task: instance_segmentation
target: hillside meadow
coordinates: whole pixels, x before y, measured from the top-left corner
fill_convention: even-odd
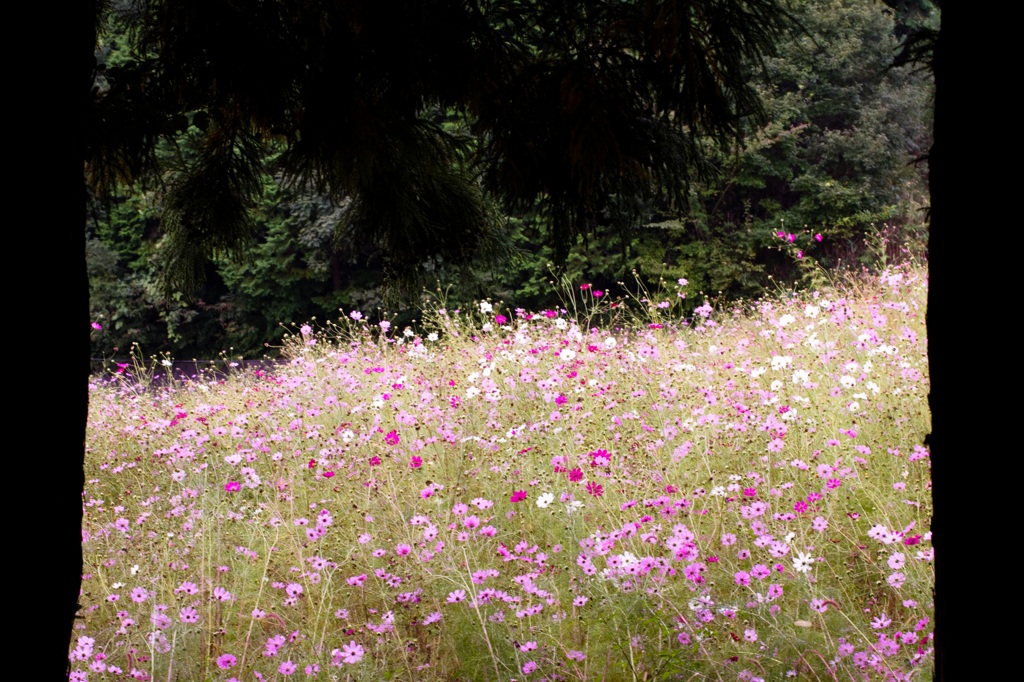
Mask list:
[[[584,284],[568,288],[559,309],[530,312],[483,300],[468,310],[447,310],[440,298],[424,312],[418,330],[398,329],[346,309],[336,321],[297,328],[287,339],[286,362],[232,373],[168,380],[161,362],[133,364],[92,382],[86,465],[82,614],[71,641],[72,680],[532,680],[925,680],[931,678],[933,557],[930,539],[929,454],[922,444],[928,430],[924,268],[907,265],[799,295],[783,294],[722,309],[706,303],[681,320],[681,302],[697,296],[683,279],[660,291],[618,299]]]

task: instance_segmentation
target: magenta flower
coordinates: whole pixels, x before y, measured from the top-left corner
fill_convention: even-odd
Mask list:
[[[237,481],[229,481],[225,486],[225,490],[229,492],[237,492],[241,490],[241,484]]]
[[[514,491],[510,498],[510,502],[515,503],[521,502],[527,498],[527,492],[524,490],[520,490],[518,491]]]
[[[576,482],[582,480],[583,474],[581,470],[578,467],[573,469],[569,473],[569,481]]]
[[[410,459],[409,465],[411,469],[416,469],[422,467],[422,460],[419,456],[413,455]]]
[[[601,497],[603,494],[603,486],[593,481],[589,481],[586,487],[587,492],[592,495],[596,497]]]
[[[237,660],[235,656],[230,654],[223,654],[216,659],[216,662],[219,668],[225,670],[232,668],[237,664]]]
[[[400,441],[400,437],[394,429],[385,435],[385,440],[388,445],[397,445]]]
[[[500,314],[495,316],[495,323],[499,325],[503,325],[506,324],[507,320],[506,316]]]

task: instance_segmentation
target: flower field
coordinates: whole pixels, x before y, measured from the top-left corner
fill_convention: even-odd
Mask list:
[[[921,444],[929,428],[923,270],[907,267],[820,292],[766,299],[723,310],[705,304],[690,321],[673,314],[686,294],[684,280],[663,294],[617,301],[585,286],[573,291],[562,308],[532,314],[483,300],[469,312],[431,308],[417,332],[370,323],[355,310],[317,329],[305,326],[288,339],[288,362],[270,369],[172,382],[121,373],[93,380],[85,486],[83,607],[70,652],[73,680],[726,680],[930,680],[932,662],[929,455]]]

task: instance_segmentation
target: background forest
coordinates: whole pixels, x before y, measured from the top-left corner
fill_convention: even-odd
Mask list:
[[[618,292],[656,289],[660,282],[687,278],[690,292],[702,291],[713,301],[756,296],[770,286],[796,287],[831,269],[869,266],[924,253],[927,169],[923,159],[930,145],[931,74],[917,65],[900,63],[900,43],[910,30],[938,22],[930,3],[863,0],[795,1],[792,6],[805,31],[792,33],[752,79],[769,113],[766,124],[747,127],[744,145],[728,154],[706,142],[713,173],[690,184],[688,208],[680,211],[655,202],[623,211],[642,218],[626,224],[609,214],[571,251],[559,269],[551,269],[558,256],[545,239],[544,217],[534,210],[507,214],[507,239],[519,253],[506,267],[450,268],[443,261],[423,264],[420,285],[444,290],[451,308],[479,298],[501,299],[511,306],[539,310],[559,304],[554,280]],[[233,356],[258,357],[274,351],[289,324],[337,318],[339,309],[360,310],[372,317],[385,314],[400,328],[414,319],[422,301],[410,292],[389,292],[378,245],[352,238],[345,225],[350,205],[282,182],[274,153],[266,157],[263,196],[255,212],[260,235],[241,258],[219,258],[207,264],[205,283],[189,297],[161,285],[167,248],[161,221],[167,189],[158,180],[92,203],[87,228],[94,364],[125,358],[134,342],[147,354],[165,352],[177,358],[211,358],[227,348]],[[113,66],[122,58],[123,40],[112,25],[103,38],[102,59]],[[457,111],[437,111],[433,116],[450,130],[464,133],[471,148],[475,140]],[[170,157],[189,154],[187,129],[178,145],[168,145],[160,152]],[[686,303],[692,307],[705,303],[695,293]]]

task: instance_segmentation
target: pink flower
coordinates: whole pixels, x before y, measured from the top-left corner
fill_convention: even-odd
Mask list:
[[[394,429],[385,436],[385,440],[388,445],[397,445],[400,441],[400,437]]]
[[[362,659],[365,652],[362,646],[358,644],[354,641],[350,641],[350,643],[343,646],[341,650],[336,649],[332,651],[333,661],[335,665],[339,666],[343,663],[354,665],[359,663]]]
[[[871,620],[871,627],[874,629],[883,629],[889,626],[892,621],[884,614],[880,615]]]
[[[893,572],[887,579],[888,584],[895,589],[899,589],[904,583],[906,579],[905,575],[900,572]]]
[[[495,316],[495,323],[499,325],[503,325],[506,324],[507,320],[506,316],[500,314]]]
[[[593,296],[598,297],[604,296],[604,292],[596,289],[592,291]]]
[[[569,473],[569,481],[576,482],[582,480],[583,474],[581,470],[578,467],[573,469]]]
[[[823,240],[822,234],[818,233],[814,235],[814,237],[815,241],[820,242]]]
[[[92,322],[90,326],[95,330],[100,331],[98,330],[102,330],[102,326],[98,323],[94,322]]]
[[[413,469],[419,469],[422,465],[422,460],[419,456],[413,455],[410,459],[409,466]]]
[[[230,481],[225,484],[225,490],[229,492],[236,492],[240,491],[241,487],[240,483],[237,481]]]
[[[515,503],[521,502],[527,498],[527,492],[524,490],[520,490],[518,491],[514,491],[510,498],[510,502]]]
[[[589,481],[586,487],[587,492],[592,495],[596,497],[601,497],[603,494],[603,486],[593,481]]]
[[[281,663],[278,669],[279,673],[285,676],[289,676],[294,673],[297,669],[297,667],[292,661],[288,660]]]
[[[237,664],[237,660],[235,656],[230,654],[223,654],[216,659],[217,666],[224,670],[230,669]]]

